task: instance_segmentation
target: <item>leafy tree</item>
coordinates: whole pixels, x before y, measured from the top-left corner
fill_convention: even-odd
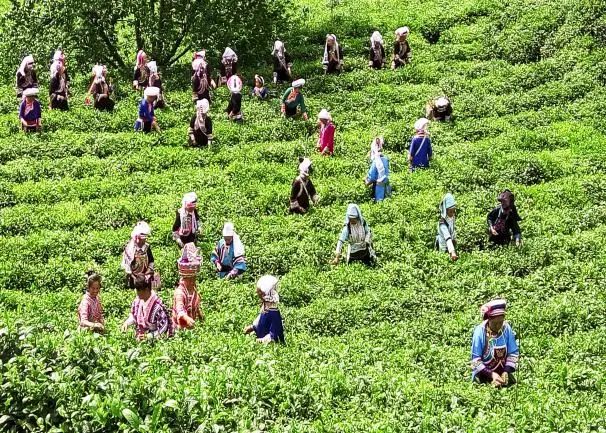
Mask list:
[[[163,67],[171,66],[193,50],[205,47],[219,54],[225,46],[232,46],[243,59],[258,57],[254,54],[260,49],[266,51],[274,36],[285,29],[289,21],[287,14],[289,0],[195,0],[191,1],[173,0],[150,0],[146,1],[120,0],[107,0],[103,3],[72,0],[11,0],[10,8],[1,19],[0,26],[4,32],[0,47],[7,54],[0,62],[0,69],[4,76],[12,76],[22,56],[29,53],[37,54],[38,60],[49,58],[57,47],[62,47],[68,54],[71,68],[75,67],[88,71],[93,63],[98,61],[127,71],[133,63],[136,50],[142,48]]]

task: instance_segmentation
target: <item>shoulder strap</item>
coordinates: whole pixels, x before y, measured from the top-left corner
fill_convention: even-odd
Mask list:
[[[414,155],[416,157],[420,152],[423,147],[427,137],[425,136],[422,141]]]

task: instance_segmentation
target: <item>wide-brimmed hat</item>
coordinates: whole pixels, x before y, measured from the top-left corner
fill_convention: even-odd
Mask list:
[[[34,87],[35,88],[28,88],[23,91],[23,95],[26,97],[33,96],[37,96],[39,92],[39,89]]]
[[[159,96],[160,90],[158,87],[152,86],[151,87],[147,87],[144,91],[144,96],[146,97],[151,96],[155,97]]]

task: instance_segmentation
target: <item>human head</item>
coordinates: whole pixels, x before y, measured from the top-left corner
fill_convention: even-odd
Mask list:
[[[336,42],[336,36],[333,34],[327,34],[326,37],[326,44],[328,47],[332,47]]]
[[[515,207],[515,199],[514,195],[510,190],[506,189],[498,196],[498,200],[501,204],[501,208],[503,212],[508,213]]]
[[[279,302],[279,297],[277,289],[278,282],[277,278],[271,275],[264,275],[257,281],[256,288],[256,292],[260,299],[264,302],[276,303]]]
[[[29,55],[23,59],[23,70],[27,72],[33,69],[35,64],[33,56]]]
[[[349,223],[354,225],[359,223],[360,221],[360,211],[358,205],[352,203],[348,205],[348,206],[346,215]]]
[[[149,225],[144,221],[139,221],[133,229],[131,233],[131,237],[137,246],[142,247],[146,242],[147,238],[151,233],[151,229]]]
[[[234,234],[235,232],[233,223],[227,221],[224,225],[222,233],[223,237],[225,241],[226,245],[230,245],[233,240]]]
[[[152,288],[151,283],[144,275],[139,275],[136,277],[134,277],[134,288],[136,289],[137,295],[141,300],[146,301],[151,295]]]
[[[92,297],[96,297],[99,293],[101,288],[101,283],[102,279],[101,275],[100,275],[90,269],[86,274],[87,275],[86,280],[86,290],[88,294]]]
[[[502,299],[495,299],[483,305],[480,310],[483,320],[488,320],[490,328],[494,331],[499,331],[502,327],[504,321],[506,310],[506,300]]]
[[[147,66],[151,74],[157,74],[158,72],[158,68],[157,63],[156,61],[152,61],[147,63]]]
[[[184,245],[181,257],[177,261],[178,269],[180,278],[186,280],[191,280],[195,281],[196,277],[200,270],[201,264],[201,258],[199,254],[199,250],[192,241]]]
[[[239,61],[238,60],[238,58],[236,54],[230,47],[226,47],[226,48],[222,56],[222,59],[223,63],[228,64]]]
[[[152,87],[147,87],[144,92],[144,96],[149,103],[154,102],[159,95],[160,91],[161,90],[157,87]]]
[[[383,44],[383,40],[381,35],[380,32],[376,31],[371,35],[371,44],[374,48],[378,48],[379,46]]]
[[[308,176],[312,173],[313,169],[312,165],[312,161],[308,158],[299,157],[299,164],[298,168],[300,175],[304,176]]]
[[[442,218],[451,218],[455,216],[456,212],[456,202],[454,197],[451,193],[447,193],[443,198],[440,204],[440,213]]]
[[[136,67],[140,67],[144,65],[147,61],[147,54],[143,51],[145,50],[139,50],[136,57]]]
[[[260,88],[264,86],[264,81],[263,77],[259,75],[255,75],[255,87],[256,87]]]
[[[209,101],[206,99],[201,99],[203,100],[198,100],[196,103],[196,107],[199,112],[204,115],[206,115],[208,113],[209,109]]]
[[[326,109],[322,109],[318,115],[318,119],[324,124],[328,122],[328,121],[332,121],[332,119],[331,115]]]
[[[440,112],[445,111],[449,104],[449,99],[443,96],[437,99],[435,103],[436,109]]]
[[[35,99],[38,94],[39,91],[38,88],[29,88],[24,90],[23,94],[26,98],[27,102],[30,103]]]
[[[303,79],[299,79],[292,82],[292,87],[295,92],[298,93],[305,83],[305,80]]]
[[[192,212],[196,209],[197,205],[197,196],[195,192],[189,192],[183,196],[182,203],[183,208],[188,212]]]
[[[429,124],[429,120],[425,118],[420,118],[415,122],[414,127],[415,130],[417,134],[423,134],[427,133],[427,129]]]
[[[407,38],[409,34],[409,28],[406,26],[398,28],[395,32],[396,36],[396,38],[400,41],[405,41]]]

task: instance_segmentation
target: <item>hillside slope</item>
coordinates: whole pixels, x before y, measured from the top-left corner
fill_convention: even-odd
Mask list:
[[[157,114],[163,134],[145,136],[132,133],[137,97],[127,92],[112,115],[83,107],[83,85],[76,89],[70,113],[43,112],[47,132],[37,137],[19,134],[12,89],[5,87],[0,97],[0,326],[0,430],[97,432],[114,431],[340,431],[504,432],[603,431],[606,355],[604,282],[606,219],[606,129],[604,122],[606,8],[591,1],[519,0],[431,0],[406,4],[391,0],[343,1],[331,12],[324,1],[307,0],[296,12],[306,24],[285,39],[296,59],[295,74],[308,80],[304,92],[311,115],[328,107],[337,125],[336,158],[322,158],[314,153],[315,124],[281,120],[277,99],[262,103],[244,100],[244,125],[228,124],[222,111],[229,100],[226,89],[217,90],[211,113],[215,122],[216,145],[203,150],[183,148],[192,107],[188,89],[168,88],[170,108]],[[233,221],[246,246],[250,270],[241,282],[217,282],[208,263],[198,281],[207,321],[194,331],[157,344],[138,344],[118,328],[127,315],[133,293],[122,289],[121,252],[137,219],[146,219],[153,228],[151,242],[166,288],[160,295],[170,304],[178,251],[170,237],[172,219],[184,191],[198,192],[204,234],[201,246],[207,258],[225,220]],[[481,303],[498,295],[509,299],[508,318],[517,332],[522,352],[519,384],[504,391],[471,385],[468,363],[471,334]],[[259,310],[253,289],[255,278],[268,272],[281,277],[280,293],[288,343],[285,347],[261,347],[240,333]],[[376,269],[329,264],[348,202],[358,202],[373,231],[380,263]],[[408,174],[405,151],[415,122],[429,98],[445,93],[453,100],[456,122],[430,125],[435,157],[430,170]],[[503,187],[516,193],[525,244],[519,249],[484,250],[485,218]],[[387,42],[400,24],[410,26],[413,64],[402,71],[368,71],[365,50],[371,32],[379,28]],[[102,297],[109,324],[107,337],[77,333],[75,312],[86,270],[93,265],[106,277]],[[383,133],[393,172],[394,197],[373,205],[363,185],[370,140]],[[312,155],[321,203],[304,217],[287,215],[287,202],[299,155]],[[461,254],[458,263],[431,249],[436,227],[438,202],[447,190],[455,194],[459,208],[457,227]],[[339,76],[321,76],[322,41],[327,31],[338,34],[345,48],[347,71]],[[244,70],[248,78],[260,69]]]

